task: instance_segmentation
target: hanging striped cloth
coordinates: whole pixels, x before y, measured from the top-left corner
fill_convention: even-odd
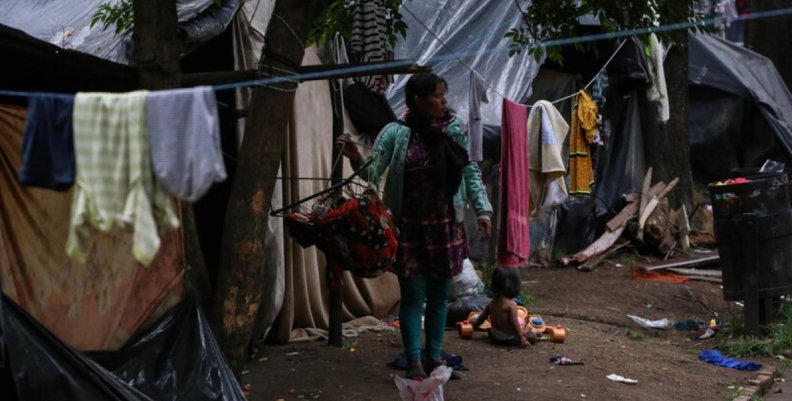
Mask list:
[[[360,0],[355,5],[355,12],[352,35],[349,42],[349,48],[350,52],[357,55],[359,60],[364,63],[386,62],[394,59],[394,54],[388,42],[388,37],[386,25],[386,10],[384,0]],[[384,74],[355,77],[354,81],[359,82],[375,93],[382,94],[393,81],[392,75]]]

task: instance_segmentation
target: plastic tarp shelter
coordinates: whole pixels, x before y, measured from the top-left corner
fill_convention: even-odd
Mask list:
[[[120,4],[122,0],[81,0],[78,7],[73,0],[4,0],[0,9],[0,24],[21,30],[36,38],[66,49],[70,49],[89,54],[121,64],[132,64],[132,31],[116,35],[114,25],[104,29],[101,21],[91,28],[91,20],[100,5],[104,3],[115,6]],[[220,6],[215,5],[214,0],[177,0],[177,9],[179,26],[188,45],[193,46],[204,42],[223,32],[231,21],[239,6],[238,0],[223,0]]]
[[[500,125],[502,104],[501,94],[516,102],[524,101],[531,94],[531,84],[542,63],[524,51],[510,58],[508,50],[510,39],[504,37],[504,33],[523,24],[522,15],[513,1],[478,1],[426,0],[404,2],[401,12],[408,27],[405,39],[399,38],[394,49],[396,59],[414,59],[419,64],[431,66],[434,73],[445,79],[449,85],[447,96],[448,104],[466,121],[468,117],[470,68],[478,73],[484,82],[495,88],[500,95],[488,87],[486,92],[490,102],[481,104],[482,124]],[[401,116],[406,109],[404,98],[404,88],[409,75],[397,75],[387,93],[388,100],[397,116]],[[436,34],[441,40],[436,39],[432,33]]]
[[[241,401],[246,400],[232,372],[225,362],[204,315],[195,302],[190,298],[177,305],[160,318],[154,325],[131,340],[120,351],[84,353],[78,352],[59,339],[9,298],[2,296],[0,307],[0,345],[4,345],[6,353],[0,357],[0,384],[4,384],[3,399],[25,401],[41,400],[62,401],[80,400],[85,401],[141,401],[160,400],[183,401]],[[13,384],[8,382],[11,375]]]
[[[788,161],[792,152],[792,95],[772,62],[765,57],[750,50],[715,36],[702,34],[697,35],[689,34],[689,74],[690,92],[689,114],[690,126],[689,131],[694,171],[710,180],[726,178],[733,169],[743,167],[757,167],[768,158]]]

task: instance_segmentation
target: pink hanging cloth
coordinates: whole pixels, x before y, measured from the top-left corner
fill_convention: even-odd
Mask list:
[[[500,210],[501,216],[498,250],[498,266],[506,268],[517,268],[527,265],[530,251],[529,210],[529,160],[527,126],[527,107],[504,98],[502,113],[501,160],[500,182],[502,198]]]

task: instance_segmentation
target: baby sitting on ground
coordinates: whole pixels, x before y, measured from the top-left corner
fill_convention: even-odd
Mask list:
[[[478,329],[488,318],[490,322],[489,337],[491,342],[497,345],[526,347],[535,344],[537,336],[528,326],[521,323],[517,304],[513,299],[519,294],[520,286],[520,280],[517,270],[496,268],[492,275],[490,288],[493,298],[487,305],[483,312],[472,322],[474,329]]]

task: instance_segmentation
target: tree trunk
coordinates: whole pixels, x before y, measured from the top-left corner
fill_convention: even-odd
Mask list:
[[[759,53],[771,59],[786,83],[787,87],[792,88],[792,58],[790,54],[792,50],[792,14],[749,21],[746,46]],[[751,2],[751,12],[766,11],[792,7],[792,0],[763,0]]]
[[[651,126],[644,130],[644,143],[647,167],[653,167],[653,182],[663,181],[667,183],[679,176],[679,184],[667,196],[673,209],[679,208],[684,204],[691,208],[693,189],[688,132],[688,57],[687,36],[685,35],[673,44],[665,60],[664,65],[670,108],[670,120],[663,126],[656,125],[653,121],[644,122],[644,127]],[[656,113],[644,113],[643,117],[654,119]],[[641,107],[642,111],[652,110],[654,107]]]
[[[294,92],[273,89],[269,87],[256,87],[253,93],[240,152],[238,168],[232,187],[223,232],[220,263],[209,318],[216,337],[229,363],[236,372],[240,372],[246,358],[260,304],[265,265],[265,245],[270,200],[284,149],[289,118],[293,106]],[[271,58],[264,58],[265,63],[272,63],[281,68],[293,70],[301,63],[304,53],[304,43],[312,22],[324,10],[325,2],[319,0],[287,1],[276,1],[272,18],[267,29],[265,54],[276,55]]]
[[[141,88],[150,90],[178,88],[180,84],[180,57],[182,45],[178,37],[178,27],[176,1],[142,0],[133,1],[134,25],[133,37],[139,84]],[[192,287],[201,299],[207,301],[210,291],[210,283],[199,241],[192,206],[187,203],[181,203],[183,240],[185,245],[185,256],[187,267],[186,284]]]
[[[177,36],[178,26],[175,0],[135,0],[133,4],[134,22],[133,40],[140,87],[147,89],[165,89],[178,87],[179,83],[181,46]]]

